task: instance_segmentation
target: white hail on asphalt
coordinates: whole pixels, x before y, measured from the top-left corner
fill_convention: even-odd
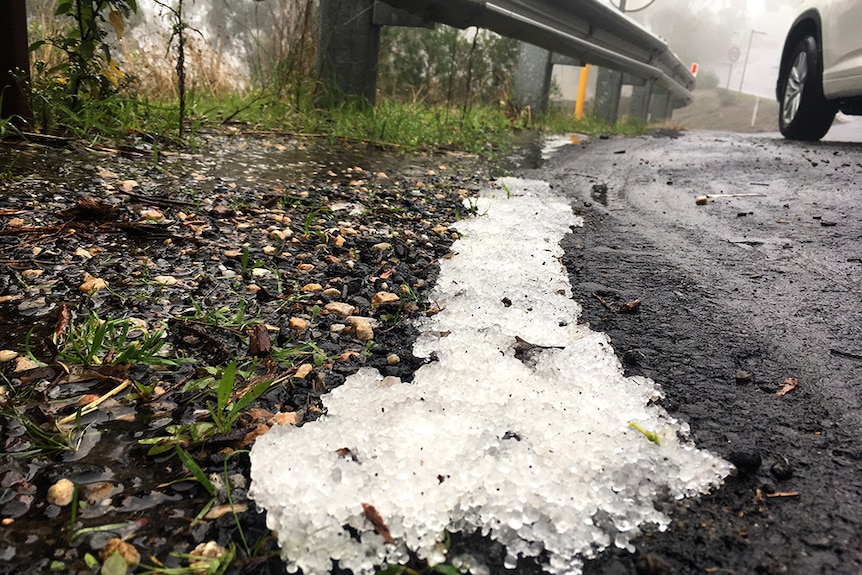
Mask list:
[[[625,377],[607,337],[578,323],[581,307],[571,299],[571,288],[561,261],[561,239],[579,220],[545,182],[503,179],[474,204],[479,215],[456,224],[463,237],[453,245],[454,257],[441,262],[441,273],[432,297],[444,310],[423,322],[415,353],[423,357],[435,353],[438,360],[419,369],[413,383],[385,382],[375,370],[365,368],[323,399],[329,413],[318,421],[299,428],[280,425],[258,440],[252,451],[252,496],[267,513],[267,525],[276,533],[290,572],[300,567],[306,575],[329,573],[333,561],[357,574],[374,574],[376,565],[405,563],[410,549],[433,563],[446,559],[440,542],[445,531],[484,532],[507,547],[506,567],[514,567],[518,556],[536,556],[547,551],[546,572],[579,574],[583,560],[612,545],[633,550],[630,540],[645,523],[664,529],[671,520],[655,508],[656,499],[700,494],[721,483],[732,467],[718,457],[695,448],[687,438],[687,425],[671,417],[653,401],[661,395],[654,382],[643,377]],[[386,543],[369,517],[375,508],[395,543]],[[658,444],[629,424],[658,435]]]

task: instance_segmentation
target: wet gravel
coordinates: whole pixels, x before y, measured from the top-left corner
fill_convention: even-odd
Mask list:
[[[57,147],[17,142],[0,142],[0,349],[9,352],[0,365],[0,521],[0,573],[90,572],[110,541],[119,538],[136,549],[144,566],[188,567],[188,554],[207,541],[236,551],[228,572],[280,573],[284,569],[261,516],[246,497],[249,473],[246,448],[279,417],[301,424],[323,413],[320,397],[364,365],[407,381],[422,362],[410,353],[415,335],[411,320],[436,310],[426,294],[456,235],[449,226],[467,212],[462,201],[489,180],[489,162],[461,154],[403,156],[364,148],[330,147],[287,139],[214,136],[194,150],[152,152],[149,148],[91,148],[72,143]],[[132,318],[134,339],[164,329],[160,355],[182,360],[173,365],[114,362],[110,352],[80,366],[63,359],[72,333],[96,313],[100,320]],[[258,382],[276,381],[225,430],[198,441],[187,432],[211,421],[220,375],[231,362],[240,368],[229,402],[236,402]],[[48,489],[63,478],[77,485],[77,504],[49,503]],[[177,443],[188,452],[216,489],[212,497],[178,456]],[[75,417],[77,409],[120,389],[91,412]]]

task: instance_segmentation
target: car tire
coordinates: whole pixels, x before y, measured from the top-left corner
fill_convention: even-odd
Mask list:
[[[779,127],[782,134],[789,139],[816,141],[823,137],[831,126],[838,108],[824,97],[822,85],[822,67],[820,61],[820,51],[816,41],[812,36],[805,36],[795,47],[780,74]]]

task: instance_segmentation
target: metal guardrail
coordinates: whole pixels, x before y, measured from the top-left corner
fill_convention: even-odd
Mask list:
[[[654,83],[685,104],[691,103],[695,79],[688,69],[670,49],[665,42],[608,4],[598,0],[384,0],[387,4],[428,19],[460,28],[475,26],[487,29],[587,63],[617,70]]]

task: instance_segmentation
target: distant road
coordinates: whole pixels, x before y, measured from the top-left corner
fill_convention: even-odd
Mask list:
[[[839,115],[829,132],[823,140],[838,142],[862,142],[862,116],[851,116]]]

